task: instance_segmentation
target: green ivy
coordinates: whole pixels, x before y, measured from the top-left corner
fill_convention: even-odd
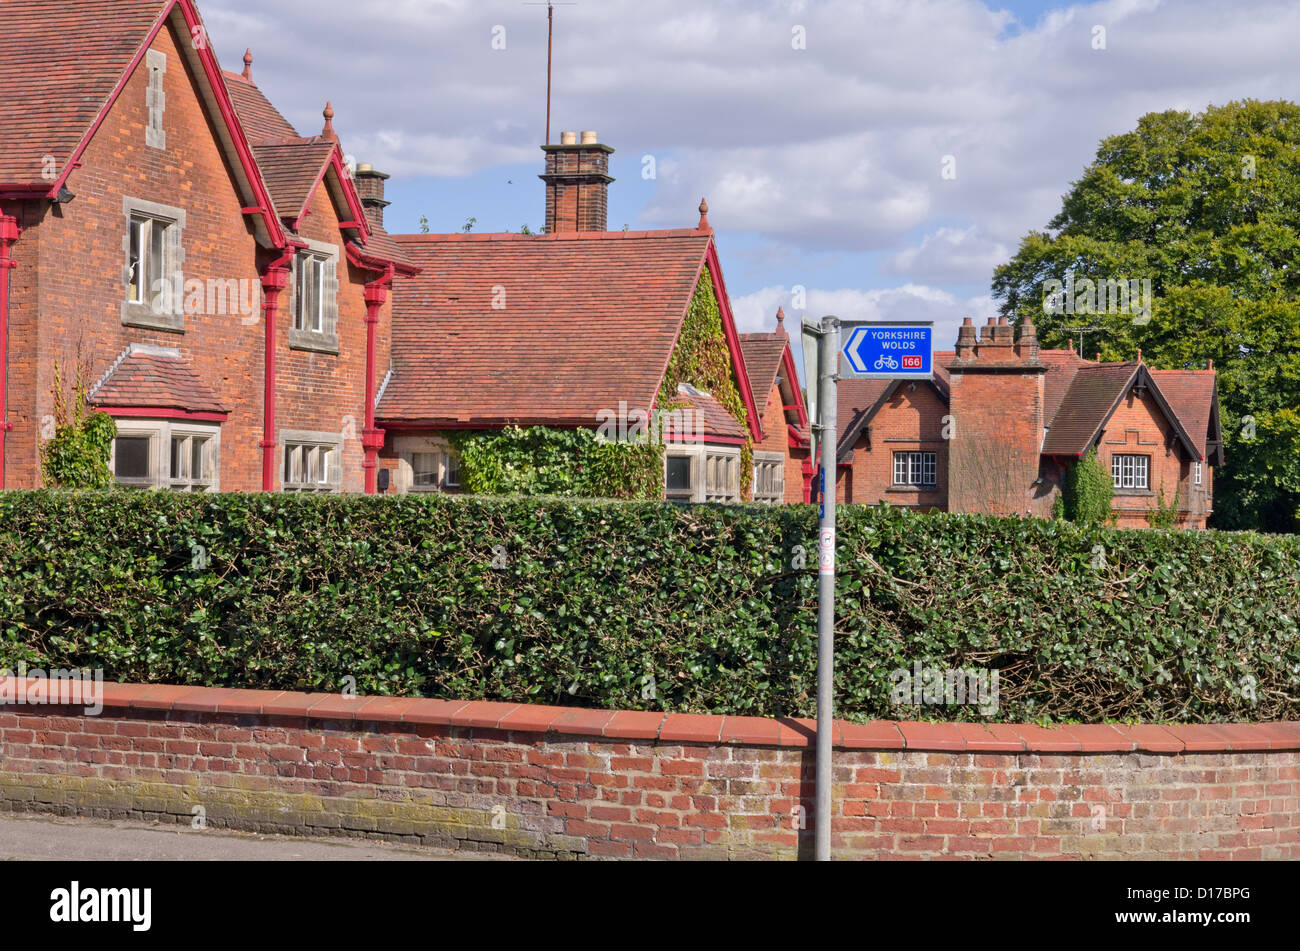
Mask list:
[[[739,389],[734,363],[726,341],[721,315],[709,269],[705,266],[702,270],[657,397],[657,409],[670,410],[682,404],[678,391],[679,384],[687,383],[707,392],[740,423],[747,433],[741,452],[740,468],[742,496],[746,499],[752,498],[753,444],[748,429],[747,411]]]
[[[816,705],[817,512],[813,506],[676,506],[666,503],[413,495],[385,496],[0,491],[0,666],[99,667],[111,680],[336,692],[353,676],[361,693],[763,716],[810,716]],[[1124,530],[1029,518],[907,513],[896,509],[846,505],[837,515],[836,710],[847,718],[983,719],[973,706],[895,707],[891,676],[916,664],[1000,671],[998,721],[1263,721],[1300,719],[1300,538],[1239,533]]]
[[[57,360],[54,365],[54,403],[55,431],[53,437],[41,447],[42,478],[45,484],[54,487],[72,489],[99,489],[112,487],[115,483],[109,465],[113,442],[116,436],[116,425],[109,415],[90,409],[86,401],[88,387],[85,365],[77,363],[70,401],[64,392],[62,367]]]
[[[1113,477],[1099,464],[1095,447],[1067,471],[1063,484],[1058,512],[1067,520],[1083,525],[1106,524],[1112,517]]]
[[[526,429],[514,426],[495,431],[450,432],[445,436],[461,456],[461,487],[473,494],[660,500],[663,496],[663,447],[645,442],[616,442],[603,440],[591,429],[556,429],[537,425]]]
[[[1172,499],[1166,500],[1163,483],[1157,493],[1156,505],[1147,515],[1148,524],[1155,529],[1167,530],[1174,528],[1178,521],[1181,496],[1181,492],[1177,488]]]

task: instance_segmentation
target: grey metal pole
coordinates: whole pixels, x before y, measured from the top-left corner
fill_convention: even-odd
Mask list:
[[[818,656],[815,831],[815,857],[817,861],[829,861],[831,855],[832,764],[835,570],[834,572],[837,451],[837,403],[836,390],[839,344],[839,319],[833,316],[823,318],[819,357],[819,396],[821,424],[820,444],[823,493],[820,523],[819,560]]]

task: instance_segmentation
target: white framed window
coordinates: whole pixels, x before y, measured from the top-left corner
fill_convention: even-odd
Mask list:
[[[933,452],[894,452],[893,457],[893,484],[899,486],[935,486],[937,479],[937,454]]]
[[[755,501],[778,503],[784,501],[784,458],[781,454],[755,453],[754,460],[753,487],[753,496]]]
[[[110,469],[117,483],[126,487],[167,489],[191,492],[213,492],[219,490],[220,455],[220,429],[218,425],[176,420],[116,419],[117,433],[110,454]]]
[[[290,303],[291,322],[290,331],[290,347],[297,349],[305,349],[334,353],[338,352],[337,324],[338,302],[338,247],[332,244],[303,240],[309,247],[295,255],[292,267]]]
[[[184,331],[183,234],[187,213],[182,209],[127,196],[122,200],[126,232],[123,239],[125,258],[123,270],[124,297],[121,307],[122,324],[168,331]]]
[[[1193,484],[1198,485],[1202,484],[1203,469],[1202,468],[1202,462],[1197,461],[1193,463]]]
[[[284,446],[282,469],[282,490],[288,492],[340,492],[342,483],[342,436],[338,434],[298,431],[285,431],[282,436]]]
[[[460,488],[460,455],[453,449],[448,448],[440,450],[414,451],[410,453],[410,462],[412,473],[411,490],[426,492]]]
[[[146,104],[148,111],[148,124],[145,130],[147,146],[163,150],[166,146],[166,136],[163,123],[166,101],[164,86],[164,78],[167,67],[167,58],[163,52],[151,49],[146,52],[145,65],[148,72],[146,91]]]
[[[1112,456],[1112,469],[1113,487],[1117,489],[1140,489],[1144,490],[1149,488],[1149,467],[1150,457],[1146,455],[1126,454],[1117,454]]]

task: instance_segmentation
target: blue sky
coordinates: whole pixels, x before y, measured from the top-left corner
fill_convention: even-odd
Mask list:
[[[552,131],[593,129],[612,147],[609,228],[693,227],[700,196],[707,196],[734,309],[743,331],[770,328],[778,304],[792,316],[933,319],[939,345],[949,344],[963,315],[981,320],[995,310],[989,280],[1028,230],[1044,227],[1104,136],[1129,130],[1143,113],[1174,108],[1193,110],[1243,97],[1295,99],[1294,37],[1300,36],[1300,6],[1286,0],[1111,0],[1080,4],[962,0],[583,0],[557,8]],[[373,0],[361,10],[352,0],[200,0],[215,49],[230,69],[252,45],[254,78],[303,134],[319,131],[324,100],[332,100],[345,151],[389,173],[389,230],[416,231],[423,214],[434,231],[456,231],[472,216],[475,232],[538,228],[543,221],[542,154],[545,96],[545,7],[508,0]],[[792,313],[792,291],[807,288],[807,312]],[[641,175],[647,155],[656,163],[653,180]]]

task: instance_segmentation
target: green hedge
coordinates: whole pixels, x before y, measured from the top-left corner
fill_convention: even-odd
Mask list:
[[[816,507],[676,507],[665,504],[516,499],[122,493],[0,493],[0,666],[102,666],[110,680],[341,691],[353,677],[360,692],[758,715],[811,715],[815,708]],[[1119,531],[1044,520],[915,514],[853,506],[840,509],[837,712],[848,717],[983,719],[973,706],[892,707],[891,672],[915,666],[996,668],[1000,677],[998,720],[1255,720],[1300,718],[1300,539],[1246,533]]]

